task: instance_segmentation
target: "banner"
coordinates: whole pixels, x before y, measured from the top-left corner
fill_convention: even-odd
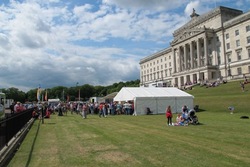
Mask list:
[[[37,90],[37,99],[39,103],[41,99],[41,87],[39,86]]]
[[[46,88],[45,96],[44,100],[47,101],[48,100],[47,95],[47,90]]]

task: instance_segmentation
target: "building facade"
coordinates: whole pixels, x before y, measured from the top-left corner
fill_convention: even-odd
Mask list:
[[[250,72],[250,12],[244,13],[239,10],[220,6],[205,14],[199,16],[193,9],[193,13],[190,15],[191,20],[173,33],[173,40],[170,44],[170,47],[160,51],[152,55],[146,57],[140,60],[140,85],[145,87],[150,86],[176,86],[181,87],[195,83],[210,82],[217,80],[223,80],[225,81],[243,78],[243,75],[249,76]]]

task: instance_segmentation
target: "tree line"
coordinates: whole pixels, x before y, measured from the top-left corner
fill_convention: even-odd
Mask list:
[[[47,95],[47,99],[53,99],[58,98],[63,101],[77,101],[79,96],[79,91],[82,102],[87,100],[91,97],[103,97],[111,93],[115,92],[119,92],[122,87],[139,87],[140,80],[137,79],[137,80],[115,83],[111,85],[107,86],[95,86],[87,84],[77,86],[73,87],[57,86],[52,88],[42,89],[40,93],[41,93],[41,98],[45,99],[46,93]],[[11,87],[13,88],[3,89],[5,88],[1,89],[0,90],[1,91],[6,94],[6,99],[14,99],[14,101],[19,101],[23,103],[29,101],[27,102],[32,102],[37,101],[37,89],[39,88],[32,89],[25,93],[17,88]]]

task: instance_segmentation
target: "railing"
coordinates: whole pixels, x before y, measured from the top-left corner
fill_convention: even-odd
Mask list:
[[[19,113],[18,113],[8,116],[4,119],[0,120],[0,150],[5,146],[7,146],[9,141],[23,128],[32,117],[32,113],[34,109],[35,108],[30,108],[32,109],[28,109]]]

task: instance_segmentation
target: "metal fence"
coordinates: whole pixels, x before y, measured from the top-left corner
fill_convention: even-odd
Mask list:
[[[6,116],[4,119],[0,120],[0,150],[5,146],[7,146],[9,141],[23,128],[32,117],[32,113],[34,109],[35,108],[31,108],[16,114]]]

